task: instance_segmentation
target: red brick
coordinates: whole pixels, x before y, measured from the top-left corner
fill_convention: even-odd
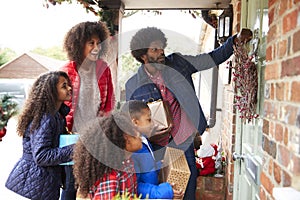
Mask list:
[[[300,157],[295,155],[292,155],[292,159],[293,163],[292,171],[293,175],[298,176],[300,175]]]
[[[287,0],[281,0],[279,4],[279,16],[282,16],[283,14],[287,9],[288,5]]]
[[[236,2],[235,6],[235,10],[240,11],[241,11],[241,2],[239,1],[237,2]]]
[[[260,187],[260,196],[259,194],[260,200],[267,200],[266,192],[265,192],[264,188]]]
[[[299,66],[300,60],[300,56],[293,58],[283,61],[282,64],[281,77],[290,76],[295,76],[300,74],[300,64]]]
[[[292,180],[291,176],[289,175],[290,174],[285,171],[285,170],[281,171],[283,172],[283,177],[282,175],[283,181],[282,180],[283,184],[283,187],[287,187],[291,186]]]
[[[300,39],[300,31],[296,31],[298,32],[294,33],[293,38],[293,52],[295,53],[300,50],[300,41],[299,43]]]
[[[289,137],[289,131],[288,130],[290,129],[286,128],[285,127],[284,136],[284,145],[288,146],[286,145],[288,145]]]
[[[233,196],[232,192],[226,192],[225,197],[226,200],[233,200]]]
[[[274,169],[273,159],[270,159],[269,162],[268,173],[271,177],[273,174],[273,167]]]
[[[274,158],[276,158],[277,152],[276,144],[273,140],[269,140],[268,137],[264,136],[263,135],[263,140],[262,147],[264,151]]]
[[[292,83],[291,94],[291,101],[296,102],[300,102],[300,82],[296,82],[296,81]]]
[[[270,25],[267,37],[268,42],[270,42],[277,41],[278,39],[278,28],[276,23],[271,25]]]
[[[290,9],[294,7],[293,2],[295,0],[288,0],[287,5],[288,3],[288,9]],[[283,0],[283,1],[284,1],[285,0]]]
[[[282,145],[278,145],[278,162],[285,167],[288,167],[289,164],[291,159],[290,151],[284,146]]]
[[[272,191],[274,187],[274,185],[268,176],[263,172],[262,171],[260,179],[261,181],[262,186],[264,187],[269,194],[272,194]]]
[[[225,180],[224,178],[214,178],[214,183],[213,188],[214,186],[214,191],[216,191],[220,192],[224,190]]]
[[[200,199],[203,200],[224,200],[224,194],[208,193],[202,193],[204,194],[200,194]]]
[[[213,181],[212,180],[207,178],[208,177],[204,177],[204,190],[211,191],[213,186]]]
[[[275,88],[276,92],[275,90],[276,96],[276,100],[277,100],[281,101],[284,100],[285,87],[284,88],[285,84],[282,82],[278,83],[277,82]]]
[[[277,118],[277,109],[276,105],[272,102],[269,102],[265,101],[264,103],[264,107],[265,117],[270,118],[272,119]],[[271,133],[271,130],[269,130],[269,133]]]
[[[272,25],[272,24],[274,20],[274,11],[275,9],[274,8],[270,8],[268,11],[269,22],[269,26]]]
[[[283,128],[281,124],[276,124],[275,133],[275,140],[278,142],[282,142],[283,140]]]
[[[265,119],[263,121],[263,133],[267,135],[269,134],[269,121]]]
[[[202,176],[198,176],[197,178],[197,182],[196,199],[199,200],[224,200],[226,190],[225,187],[225,175],[223,178],[209,177]]]
[[[285,87],[284,85],[285,89],[284,94],[284,99],[287,100],[289,99],[290,86],[290,82],[285,82]]]
[[[282,57],[286,56],[287,52],[287,40],[282,40],[284,41],[280,41],[278,45],[279,46],[278,49],[278,58],[284,58]]]
[[[271,45],[267,47],[266,52],[266,61],[270,61],[273,60],[273,49],[272,45]]]
[[[277,0],[269,0],[268,3],[269,8],[270,7],[275,6],[275,2],[276,4]]]
[[[265,80],[267,80],[278,79],[279,77],[279,67],[278,63],[271,63],[273,64],[269,64],[266,66],[265,73]]]
[[[289,105],[288,105],[284,107],[285,113],[281,113],[283,114],[283,118],[287,120],[287,121],[284,122],[291,125],[295,125],[296,119],[297,119],[297,115],[299,108],[295,106]]]
[[[278,184],[281,183],[281,168],[278,164],[274,162],[274,169],[273,173],[274,171],[274,176],[275,180]]]
[[[273,82],[270,87],[270,99],[275,100],[275,85]]]
[[[267,101],[264,102],[264,107],[263,105],[265,116],[266,118],[270,118],[270,115],[272,107],[272,103]]]
[[[202,188],[204,185],[204,177],[203,176],[199,176],[197,179],[197,188]]]
[[[270,126],[269,131],[271,137],[274,138],[276,137],[274,136],[275,134],[275,125],[276,127],[275,122],[270,122]]]
[[[283,24],[282,22],[283,30],[283,34],[285,34],[285,33],[290,31],[296,28],[297,24],[298,11],[296,10],[294,11],[293,11],[289,13],[283,17]]]

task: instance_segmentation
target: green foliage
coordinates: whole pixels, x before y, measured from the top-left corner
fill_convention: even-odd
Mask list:
[[[121,58],[122,62],[122,66],[121,71],[118,78],[118,83],[121,88],[121,90],[124,90],[125,84],[125,83],[133,74],[137,72],[138,68],[141,64],[135,60],[135,58],[129,53],[124,53],[126,54],[122,54]]]
[[[4,95],[0,100],[0,130],[7,125],[8,121],[13,115],[17,114],[18,110],[17,109],[17,103],[12,100],[13,97],[9,95]]]
[[[31,52],[34,53],[41,55],[42,55],[59,60],[63,60],[63,61],[67,60],[67,56],[65,52],[64,52],[60,46],[52,46],[54,47],[46,48],[38,47],[32,50]]]
[[[129,53],[124,53],[126,54],[123,54],[121,58],[122,60],[122,71],[124,71],[126,73],[131,72],[129,71],[137,72],[138,67],[141,65],[138,61],[136,61],[134,57]]]
[[[0,49],[0,66],[11,60],[16,57],[16,52],[8,48],[3,48],[5,49]]]

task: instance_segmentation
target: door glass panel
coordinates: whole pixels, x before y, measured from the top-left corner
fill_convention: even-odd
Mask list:
[[[237,188],[234,191],[239,194],[234,194],[234,200],[244,199],[251,200],[255,200],[259,199],[260,176],[262,164],[262,136],[263,116],[264,86],[265,82],[264,80],[266,45],[266,37],[268,30],[268,0],[243,0],[242,4],[243,11],[241,24],[245,24],[247,28],[249,28],[255,33],[253,39],[249,45],[249,51],[255,55],[253,61],[256,66],[258,77],[257,104],[257,108],[256,113],[259,114],[258,118],[249,123],[243,123],[240,121],[236,122],[240,125],[238,130],[237,128],[236,150],[238,153],[243,155],[245,159],[239,163],[235,163],[235,177],[234,181],[239,180],[235,184]],[[247,197],[244,197],[245,193]]]

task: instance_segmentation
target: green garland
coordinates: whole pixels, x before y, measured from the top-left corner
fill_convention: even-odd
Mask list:
[[[0,130],[4,128],[7,124],[9,119],[13,116],[18,113],[17,106],[18,104],[11,99],[14,97],[7,95],[5,95],[1,98],[0,103]]]
[[[113,22],[117,20],[114,20],[118,17],[119,11],[118,9],[114,9],[102,8],[100,4],[101,4],[101,0],[75,0],[79,3],[83,5],[87,12],[91,12],[93,13],[100,18],[101,21],[106,23],[107,26],[110,31],[111,35],[114,35],[118,28]],[[49,3],[55,6],[56,4],[60,4],[64,2],[71,4],[74,1],[70,0],[45,0],[44,7],[49,8]]]

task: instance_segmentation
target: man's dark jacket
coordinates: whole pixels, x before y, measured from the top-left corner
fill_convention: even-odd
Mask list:
[[[205,53],[194,56],[190,56],[174,53],[166,57],[166,66],[162,71],[162,75],[166,86],[172,93],[195,126],[201,135],[207,127],[207,122],[195,92],[191,75],[196,72],[208,69],[216,66],[227,60],[233,54],[233,39],[237,36],[232,36],[221,46],[209,53]],[[142,64],[139,68],[138,72],[129,79],[126,83],[126,100],[142,100],[147,102],[154,100],[162,99],[162,97],[159,89],[151,80],[146,73]]]

